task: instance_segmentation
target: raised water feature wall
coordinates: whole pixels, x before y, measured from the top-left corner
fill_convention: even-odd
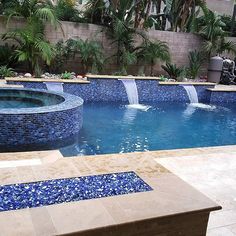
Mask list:
[[[99,78],[101,79],[94,78],[90,78],[88,83],[72,83],[64,81],[63,88],[64,92],[79,96],[84,99],[85,102],[107,101],[128,103],[126,91],[123,84],[116,78]],[[162,83],[155,79],[135,79],[137,87],[139,99],[139,103],[144,104],[151,101],[156,102],[182,102],[189,103],[189,98],[185,90],[181,84],[175,83]],[[230,103],[236,101],[236,92],[228,91],[209,91],[208,89],[214,88],[214,84],[202,83],[197,84],[192,84],[196,90],[198,97],[199,103],[203,103],[207,104],[212,103]],[[22,85],[26,88],[47,89],[45,84],[41,81],[36,79],[33,81],[22,81],[16,78],[16,79],[8,81],[9,84],[13,84]]]
[[[99,101],[128,102],[126,91],[123,84],[117,79],[90,79],[90,83],[86,84],[74,83],[63,83],[64,92],[79,96],[84,99],[85,102]],[[173,102],[184,102],[189,103],[189,99],[185,89],[177,84],[175,85],[161,85],[157,80],[151,79],[137,79],[136,82],[139,98],[139,103],[144,103],[152,101],[157,102],[166,102],[164,101]],[[204,103],[209,103],[211,96],[211,92],[206,89],[211,88],[215,85],[198,85],[194,86],[197,92],[198,96],[199,102]],[[7,83],[24,85],[25,88],[33,88],[46,89],[46,85],[42,82],[29,82],[17,81],[17,78],[16,81],[10,81]]]

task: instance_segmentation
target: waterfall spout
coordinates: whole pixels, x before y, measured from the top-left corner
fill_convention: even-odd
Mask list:
[[[150,107],[145,105],[139,104],[139,100],[137,87],[136,84],[135,79],[120,79],[122,82],[125,88],[129,103],[130,104],[125,107],[129,108],[136,109],[147,111]]]
[[[189,104],[184,112],[184,116],[186,117],[190,117],[196,110],[197,109],[202,109],[210,111],[214,110],[216,108],[215,106],[201,103],[199,103],[198,96],[198,95],[194,86],[192,85],[182,85],[183,87],[186,91],[189,98],[190,104]]]
[[[122,82],[125,87],[126,92],[128,97],[128,100],[130,105],[139,104],[139,101],[137,88],[136,84],[135,79],[121,79]]]
[[[183,87],[186,91],[189,98],[191,104],[194,103],[199,103],[198,98],[198,97],[195,87],[192,85],[182,85]]]

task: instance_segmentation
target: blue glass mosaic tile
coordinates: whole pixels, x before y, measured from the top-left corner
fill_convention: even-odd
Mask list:
[[[150,191],[153,189],[148,185],[137,175],[133,172],[121,172],[123,173],[118,173],[99,175],[71,178],[50,180],[30,183],[25,183],[6,185],[0,186],[0,211],[5,211],[36,207],[44,206],[61,203],[106,197],[134,193]]]

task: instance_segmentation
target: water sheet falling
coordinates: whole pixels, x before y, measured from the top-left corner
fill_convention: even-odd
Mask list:
[[[127,108],[136,109],[147,111],[150,107],[145,105],[139,104],[139,100],[137,86],[135,80],[136,79],[120,79],[122,82],[125,88],[127,95],[129,103],[130,104],[126,106]]]
[[[183,87],[186,91],[190,101],[190,103],[199,103],[198,98],[198,97],[195,87],[192,85],[183,85]]]
[[[201,103],[199,103],[198,96],[197,92],[194,86],[192,85],[182,85],[185,90],[186,90],[190,103],[184,113],[184,116],[189,117],[195,112],[196,108],[198,108],[208,110],[210,111],[215,109],[216,108],[215,106]]]
[[[63,92],[63,83],[57,82],[44,82],[45,86],[46,84],[47,90],[57,92]]]

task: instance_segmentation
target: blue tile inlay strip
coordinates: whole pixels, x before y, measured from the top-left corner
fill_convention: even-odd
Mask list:
[[[99,175],[88,176],[72,178],[59,179],[36,182],[5,185],[0,186],[0,211],[5,211],[36,207],[45,206],[54,204],[98,198],[119,195],[142,192],[150,191],[153,189],[148,185],[134,172],[121,172],[123,173],[118,173]]]

